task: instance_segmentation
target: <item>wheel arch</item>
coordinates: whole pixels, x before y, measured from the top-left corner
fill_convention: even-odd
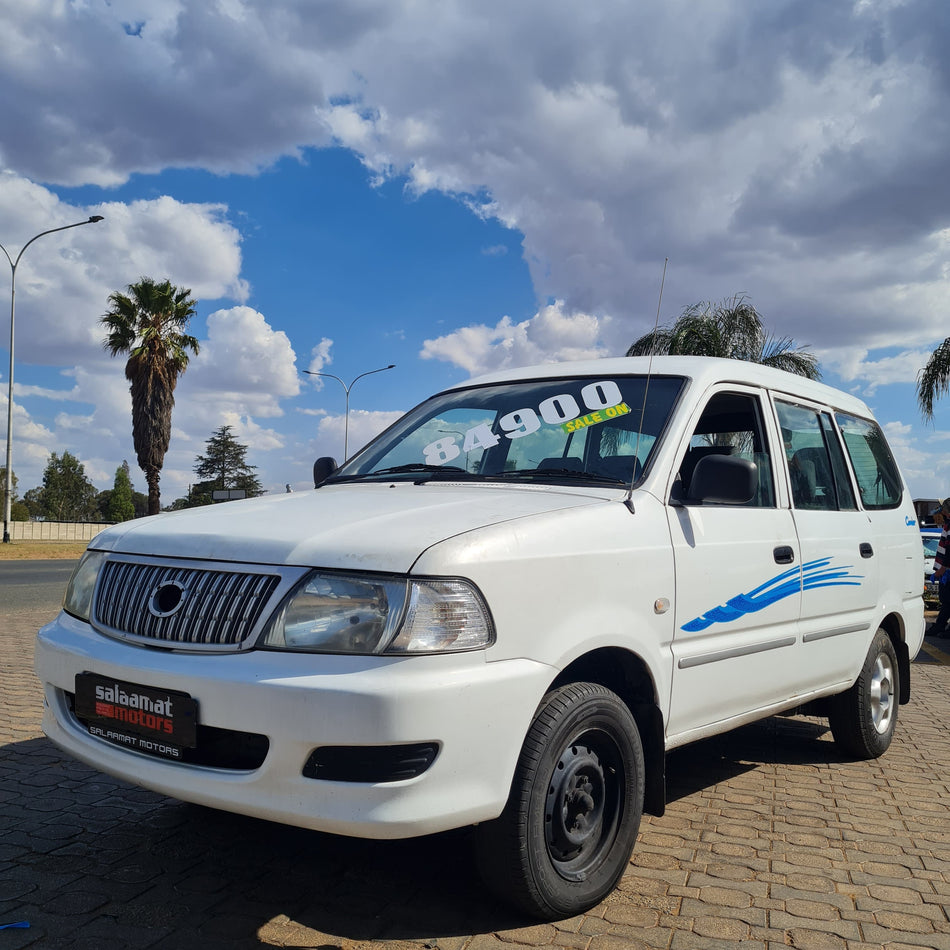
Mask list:
[[[576,682],[593,682],[611,690],[627,705],[637,724],[643,749],[645,770],[644,809],[649,815],[662,816],[665,810],[665,729],[662,713],[657,703],[655,685],[648,668],[641,658],[627,650],[616,647],[603,647],[578,657],[561,672],[549,688],[553,689]]]

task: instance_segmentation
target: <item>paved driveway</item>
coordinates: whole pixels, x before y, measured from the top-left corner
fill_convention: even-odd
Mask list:
[[[284,947],[458,950],[544,946],[599,950],[614,948],[770,948],[950,948],[950,657],[930,641],[914,667],[914,702],[901,708],[897,739],[884,759],[864,764],[841,761],[821,719],[777,718],[672,753],[668,765],[670,804],[663,819],[645,818],[632,863],[617,892],[591,913],[555,924],[533,925],[492,901],[471,871],[465,833],[407,842],[365,842],[322,835],[185,805],[110,779],[61,755],[40,733],[40,689],[31,669],[33,633],[52,613],[48,608],[4,609],[0,622],[0,924],[28,922],[30,928],[0,930],[0,950],[19,948],[243,948]]]

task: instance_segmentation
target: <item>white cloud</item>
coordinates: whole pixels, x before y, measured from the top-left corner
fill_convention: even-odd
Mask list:
[[[207,319],[208,340],[202,342],[199,354],[191,359],[189,366],[178,387],[182,394],[204,405],[213,414],[225,409],[242,414],[270,417],[282,415],[281,399],[299,394],[300,388],[295,365],[295,355],[286,333],[272,328],[262,314],[250,307],[241,306],[213,312]]]
[[[215,204],[189,204],[167,197],[129,203],[111,202],[90,206],[72,205],[56,197],[50,191],[8,171],[0,173],[0,218],[3,222],[3,244],[11,258],[16,262],[16,353],[19,361],[55,365],[106,365],[99,318],[107,310],[109,294],[148,276],[190,288],[195,296],[213,299],[228,296],[241,301],[249,290],[241,277],[240,232],[226,220],[224,208]],[[83,221],[93,214],[103,215],[103,221],[43,236],[25,248],[30,239],[42,231]]]
[[[117,184],[132,174],[172,167],[201,167],[224,173],[251,173],[303,148],[337,142],[356,151],[379,178],[402,173],[415,193],[437,189],[458,195],[477,211],[520,229],[539,299],[562,299],[567,312],[615,315],[602,343],[616,353],[651,325],[662,260],[670,258],[667,318],[689,304],[743,292],[773,316],[776,329],[816,346],[926,344],[937,338],[931,313],[948,294],[946,229],[950,223],[950,188],[945,171],[950,129],[945,120],[947,23],[942,0],[856,4],[738,3],[632,4],[616,0],[584,5],[556,0],[459,4],[381,0],[328,0],[319,4],[241,0],[218,2],[124,0],[110,4],[10,4],[0,14],[0,84],[19,93],[0,100],[0,162],[37,181]],[[173,207],[165,221],[181,231],[181,242],[161,242],[173,264],[213,265],[222,247],[186,226]],[[217,225],[214,206],[195,206],[198,218]],[[225,292],[241,301],[233,270]],[[150,209],[157,228],[164,198]],[[134,269],[153,272],[152,258]]]
[[[562,301],[554,304],[543,308],[529,320],[514,324],[506,315],[493,327],[478,325],[464,327],[444,336],[425,341],[420,355],[426,359],[437,359],[452,363],[473,375],[506,367],[558,361],[598,358],[609,354],[597,344],[606,321],[587,314],[565,314]]]
[[[670,262],[660,320],[667,322],[689,304],[747,293],[772,330],[812,347],[855,388],[870,396],[885,382],[912,382],[929,346],[943,338],[950,277],[950,205],[947,47],[950,31],[944,0],[748,4],[727,0],[715,4],[485,0],[477,4],[380,0],[326,0],[318,4],[264,0],[123,0],[70,3],[43,0],[0,8],[0,146],[0,237],[13,252],[39,230],[103,214],[105,222],[46,237],[29,249],[19,274],[17,353],[24,362],[82,366],[70,389],[56,394],[25,386],[17,426],[28,432],[33,398],[63,401],[63,435],[128,430],[128,420],[100,400],[121,381],[121,364],[102,355],[98,322],[109,293],[143,276],[168,277],[203,299],[247,303],[250,289],[241,275],[241,235],[218,203],[188,204],[160,194],[147,201],[69,204],[38,183],[113,186],[165,168],[204,168],[225,175],[257,173],[280,158],[335,142],[356,151],[378,180],[400,174],[414,195],[438,189],[520,231],[538,300],[560,301],[522,322],[490,313],[480,322],[426,341],[422,355],[475,372],[519,363],[621,352],[653,324],[664,258]],[[209,325],[207,346],[181,382],[176,434],[190,453],[223,418],[280,420],[281,402],[299,392],[292,350],[263,314],[240,306]],[[39,430],[17,458],[62,446],[58,434]],[[310,369],[330,364],[330,340],[310,353]],[[284,439],[276,420],[262,440]],[[192,462],[183,455],[172,463],[186,473]]]
[[[351,410],[348,419],[348,453],[350,457],[403,415],[403,411],[381,411]],[[317,424],[315,436],[311,443],[314,458],[321,456],[331,456],[342,462],[344,458],[343,446],[344,442],[345,419],[343,415],[325,415]]]
[[[843,349],[820,353],[822,365],[838,374],[845,383],[855,384],[863,398],[874,397],[879,386],[904,383],[916,384],[919,371],[930,356],[930,351],[920,350],[905,350],[894,355],[870,358],[866,349]]]
[[[239,277],[241,265],[241,234],[227,219],[227,208],[219,204],[184,203],[167,196],[147,201],[135,201],[128,204],[111,202],[100,205],[97,213],[105,215],[105,241],[121,260],[124,273],[134,275],[125,283],[134,283],[142,275],[168,275],[175,285],[189,287],[196,298],[212,299],[227,297],[239,301],[245,300],[249,292],[246,282]]]
[[[276,429],[263,427],[257,419],[281,417],[283,411],[280,402],[299,393],[294,354],[286,334],[272,329],[261,314],[246,306],[213,312],[208,319],[208,339],[201,342],[201,352],[191,360],[176,389],[171,442],[163,470],[163,497],[167,503],[188,490],[195,457],[203,451],[205,441],[220,425],[232,425],[239,440],[261,454],[284,447],[286,437]],[[97,360],[64,373],[73,377],[73,385],[61,391],[40,387],[16,387],[14,414],[14,469],[23,488],[38,484],[50,452],[67,450],[89,462],[88,474],[100,488],[112,483],[115,460],[128,459],[134,480],[143,486],[144,478],[138,470],[131,438],[131,400],[123,371],[124,357],[112,361],[100,355]],[[53,429],[34,424],[20,400],[37,406],[37,399],[69,404],[57,414]],[[5,391],[0,397],[0,406],[6,407]]]
[[[312,348],[310,362],[307,368],[308,372],[314,374],[324,372],[325,368],[333,362],[330,353],[333,343],[331,339],[324,337],[317,345]],[[312,375],[307,377],[314,390],[322,390],[326,384],[320,376]]]

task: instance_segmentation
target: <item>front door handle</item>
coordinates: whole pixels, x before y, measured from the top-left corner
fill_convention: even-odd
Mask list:
[[[874,556],[873,548],[871,544],[867,542],[862,542],[859,546],[859,551],[862,558],[868,559]]]
[[[794,552],[793,547],[786,545],[774,547],[773,553],[774,559],[777,564],[789,564],[794,562]]]

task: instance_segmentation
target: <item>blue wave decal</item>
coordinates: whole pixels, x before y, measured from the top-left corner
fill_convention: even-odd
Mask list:
[[[834,586],[859,586],[864,575],[850,573],[852,565],[829,567],[832,557],[825,557],[805,563],[800,570],[796,567],[782,572],[748,593],[739,594],[682,626],[682,630],[689,632],[698,632],[718,623],[730,623],[750,613],[759,611],[787,597],[795,595],[801,591]]]

